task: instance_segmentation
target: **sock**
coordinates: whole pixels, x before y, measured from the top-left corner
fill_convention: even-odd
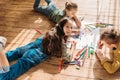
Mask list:
[[[8,66],[0,68],[0,73],[5,73],[9,71],[10,71],[10,67]]]

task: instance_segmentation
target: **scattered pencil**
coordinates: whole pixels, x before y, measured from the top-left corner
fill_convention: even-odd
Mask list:
[[[78,70],[80,70],[80,68],[75,68]]]
[[[58,68],[58,72],[61,72],[62,66],[62,62],[63,64],[62,59],[61,57]]]
[[[42,34],[39,28],[34,28],[38,33]]]

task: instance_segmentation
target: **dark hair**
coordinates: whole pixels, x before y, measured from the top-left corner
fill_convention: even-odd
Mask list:
[[[100,37],[101,40],[105,40],[108,44],[114,44],[119,43],[120,39],[120,34],[113,29],[112,30],[103,32]]]
[[[66,37],[64,32],[63,29],[64,25],[70,20],[72,20],[70,18],[66,17],[61,20],[60,21],[57,25],[56,23],[56,26],[46,33],[44,37],[43,38],[42,44],[44,53],[45,53],[50,56],[54,56],[61,57],[63,52],[62,49],[62,40],[64,37],[65,42],[67,38],[68,37]]]
[[[65,5],[65,9],[69,10],[73,9],[77,9],[78,7],[76,3],[70,2],[66,2]]]

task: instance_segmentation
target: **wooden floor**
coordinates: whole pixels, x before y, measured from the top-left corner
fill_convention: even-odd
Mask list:
[[[39,28],[40,29],[42,34],[43,34],[54,25],[51,21],[50,21],[43,15],[39,13],[33,11],[33,7],[34,0],[0,0],[0,36],[5,36],[8,40],[7,44],[5,49],[6,51],[15,49],[16,47],[24,45],[34,40],[38,37],[41,35],[33,29],[35,28]],[[61,72],[59,73],[57,72],[59,59],[54,59],[41,63],[38,65],[32,68],[17,79],[18,80],[120,80],[120,70],[116,73],[112,75],[109,75],[103,68],[100,64],[98,60],[96,59],[95,55],[91,56],[91,59],[86,60],[84,67],[81,67],[80,70],[77,70],[75,65],[65,66],[63,68]],[[77,3],[79,7],[77,15],[80,16],[85,17],[84,21],[89,22],[89,21],[96,22],[100,21],[102,22],[114,24],[114,28],[118,30],[120,30],[120,0],[71,0]],[[64,7],[64,4],[66,0],[53,0],[56,5],[61,9],[65,8]],[[42,4],[45,5],[44,1],[42,1]]]

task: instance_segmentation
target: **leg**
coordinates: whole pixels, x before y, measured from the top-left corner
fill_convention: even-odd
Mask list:
[[[42,43],[42,38],[39,38],[37,39],[33,42],[30,43],[25,46],[24,46],[17,48],[14,50],[7,52],[6,55],[8,59],[8,61],[12,61],[22,57],[26,51],[29,51],[27,50],[32,49],[40,47],[41,49]]]
[[[32,48],[34,48],[34,42],[32,42],[30,43],[25,46],[20,47],[15,49],[16,50],[8,51],[6,54],[6,55],[9,61],[12,61],[22,57],[26,51]]]
[[[34,10],[48,17],[49,16],[49,12],[47,8],[49,7],[47,6],[38,6],[40,7],[35,7]]]
[[[41,0],[35,0],[33,8],[38,8]],[[51,4],[51,0],[45,0],[48,5],[49,5],[50,2]]]
[[[33,7],[34,9],[39,7],[40,0],[35,0]]]
[[[2,74],[0,74],[0,80],[15,80],[15,78],[19,77],[19,76],[28,70],[32,67],[38,64],[43,61],[47,58],[47,55],[40,51],[42,50],[39,49],[32,49],[30,50],[24,53],[26,54],[22,55],[24,56],[20,58],[17,62],[18,63],[13,64],[10,68],[10,71],[6,73]]]
[[[35,0],[33,7],[35,11],[36,11],[45,15],[46,16],[48,16],[49,15],[47,10],[47,6],[39,6],[40,0]]]
[[[56,9],[56,6],[54,6],[54,4],[51,2],[51,0],[46,0],[47,3],[48,4],[48,6],[39,6],[40,0],[35,0],[34,6],[33,7],[35,11],[39,12],[39,13],[41,13],[48,17],[52,11],[53,12]],[[53,7],[54,6],[54,7]]]

